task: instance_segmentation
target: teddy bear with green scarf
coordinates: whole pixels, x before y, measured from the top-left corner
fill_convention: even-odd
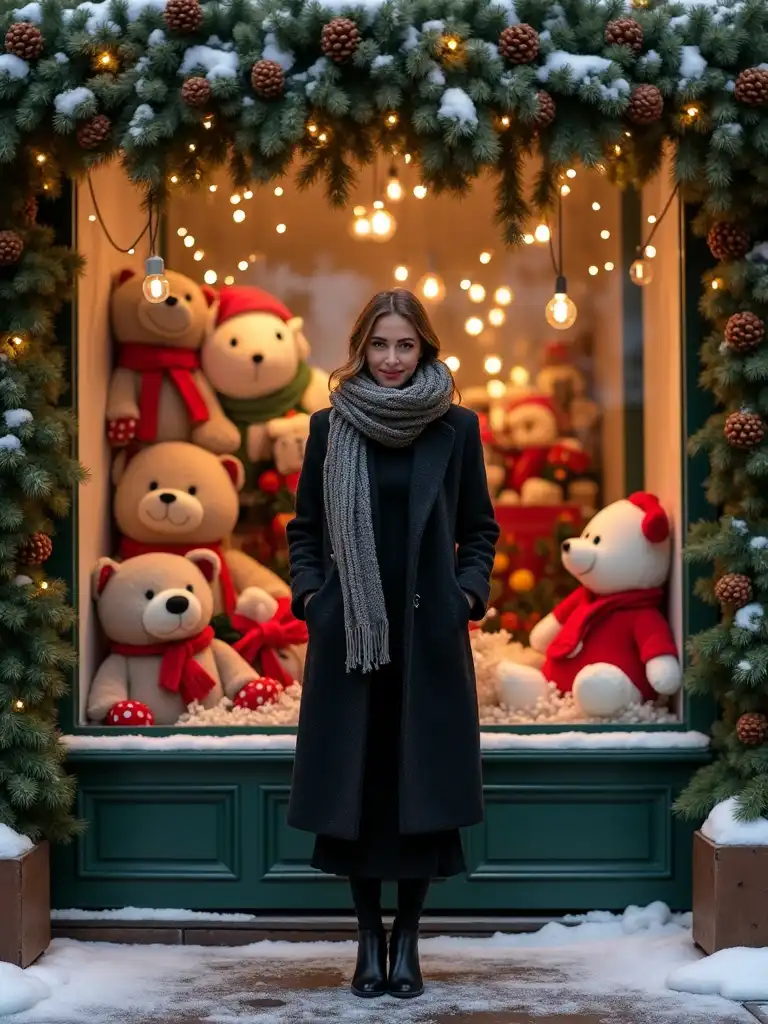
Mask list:
[[[280,300],[259,288],[248,286],[225,286],[220,291],[213,313],[213,322],[202,348],[201,359],[205,374],[216,392],[226,416],[240,430],[241,444],[237,454],[246,467],[246,482],[241,497],[241,506],[262,508],[266,514],[258,517],[267,522],[280,512],[288,512],[302,463],[311,413],[330,405],[327,373],[308,365],[309,345],[303,333],[303,319],[295,316]]]

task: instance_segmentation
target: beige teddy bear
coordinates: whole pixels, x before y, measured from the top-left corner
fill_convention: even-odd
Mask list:
[[[171,293],[162,303],[149,303],[143,294],[142,280],[129,269],[119,273],[112,293],[110,310],[113,335],[118,345],[117,362],[110,384],[106,412],[109,441],[116,446],[123,446],[134,440],[145,444],[172,440],[188,440],[217,453],[236,452],[240,444],[240,431],[226,417],[212,388],[201,369],[200,352],[207,326],[209,305],[214,297],[210,290],[205,292],[192,280],[174,271],[166,271]]]
[[[238,492],[243,487],[244,471],[239,459],[229,455],[218,456],[204,449],[185,442],[165,442],[141,450],[130,459],[117,458],[113,473],[115,488],[113,511],[115,521],[122,535],[118,553],[121,559],[158,551],[183,555],[195,548],[205,547],[217,553],[221,560],[221,573],[214,582],[214,614],[234,612],[238,594],[250,586],[261,587],[276,598],[289,596],[289,587],[280,577],[243,552],[226,546],[238,519]]]
[[[87,714],[91,721],[120,724],[123,717],[114,715],[115,708],[126,707],[124,724],[174,725],[190,703],[196,701],[206,708],[216,706],[224,695],[231,698],[258,675],[239,654],[221,640],[215,639],[210,625],[214,604],[211,586],[218,578],[221,560],[209,550],[194,550],[183,556],[160,553],[142,555],[121,563],[103,557],[94,570],[92,580],[99,621],[110,644],[110,652],[95,676],[88,695]]]

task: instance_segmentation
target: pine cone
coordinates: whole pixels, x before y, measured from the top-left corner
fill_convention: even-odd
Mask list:
[[[2,230],[0,233],[0,266],[9,266],[18,263],[22,255],[24,248],[24,244],[22,239],[15,231],[9,230]]]
[[[746,746],[760,746],[768,740],[768,717],[764,714],[755,712],[742,714],[738,719],[736,729],[739,741]]]
[[[186,80],[182,87],[182,98],[187,106],[198,108],[203,108],[209,105],[212,95],[211,86],[207,78],[201,77],[193,77]]]
[[[637,125],[647,125],[658,121],[663,114],[664,102],[662,94],[657,86],[650,84],[641,84],[632,91],[627,112],[628,119]]]
[[[734,314],[728,319],[725,329],[725,343],[731,349],[740,353],[749,353],[758,347],[764,339],[765,331],[765,324],[758,316],[753,313],[747,311]]]
[[[19,209],[19,215],[26,225],[32,225],[36,223],[38,211],[38,202],[36,196],[30,196],[22,203]]]
[[[532,63],[539,54],[539,36],[535,29],[527,24],[519,24],[505,28],[500,35],[498,46],[500,54],[511,64],[520,65]]]
[[[761,68],[752,68],[741,71],[735,82],[735,95],[738,101],[751,106],[763,106],[768,105],[768,70]]]
[[[328,58],[337,63],[342,63],[350,59],[356,51],[361,40],[360,32],[355,22],[345,17],[336,17],[323,27],[321,35],[321,47],[323,52]]]
[[[83,149],[94,149],[101,145],[109,136],[111,129],[111,121],[105,114],[98,114],[77,126],[76,135],[78,145]]]
[[[30,536],[26,542],[21,546],[18,552],[18,561],[25,565],[31,566],[43,564],[50,558],[53,552],[53,545],[50,537],[44,533],[38,532]]]
[[[765,427],[759,415],[749,412],[735,412],[728,416],[725,423],[724,433],[727,441],[732,447],[745,450],[755,447],[761,443],[765,436]]]
[[[739,225],[729,222],[716,222],[711,228],[707,236],[707,243],[713,256],[718,260],[741,259],[746,255],[750,247],[750,239],[749,232]]]
[[[637,54],[642,49],[644,38],[642,26],[635,20],[631,18],[621,18],[608,22],[604,36],[607,45],[626,45]]]
[[[167,27],[173,31],[184,34],[189,34],[198,30],[203,20],[203,12],[199,0],[168,0],[164,13],[164,17]]]
[[[12,24],[5,35],[5,48],[6,52],[27,61],[39,58],[43,52],[44,44],[44,38],[39,28],[32,23],[23,21]]]
[[[274,99],[283,95],[285,87],[285,76],[283,68],[274,60],[263,59],[256,62],[253,66],[251,76],[252,89],[261,97],[267,99]]]
[[[715,585],[715,595],[720,605],[738,608],[742,608],[752,600],[753,592],[750,578],[744,575],[729,572],[718,579]]]
[[[538,129],[545,128],[554,121],[556,114],[556,106],[555,101],[551,94],[543,90],[537,92],[538,106],[538,112],[535,119],[535,124]]]

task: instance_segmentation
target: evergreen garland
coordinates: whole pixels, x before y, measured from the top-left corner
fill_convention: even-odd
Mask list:
[[[19,552],[48,550],[32,536],[50,533],[82,471],[69,457],[70,421],[55,408],[62,375],[52,331],[53,317],[73,287],[80,261],[34,223],[34,197],[54,194],[60,182],[118,154],[132,179],[161,202],[175,189],[199,187],[215,167],[226,163],[234,186],[267,182],[286,173],[297,155],[302,185],[323,180],[330,203],[346,203],[357,167],[383,152],[408,153],[430,190],[463,193],[483,173],[497,179],[497,220],[508,243],[517,244],[532,211],[550,207],[568,165],[578,162],[622,186],[642,184],[658,171],[666,142],[675,146],[675,178],[684,200],[701,204],[700,228],[720,264],[706,279],[703,309],[714,329],[704,348],[703,386],[713,392],[721,409],[691,443],[710,457],[709,498],[727,517],[693,530],[689,557],[714,563],[714,576],[701,595],[724,605],[721,624],[691,641],[691,691],[717,694],[725,713],[715,736],[723,757],[699,775],[679,803],[682,812],[701,817],[722,797],[741,793],[745,816],[768,813],[768,707],[768,633],[762,600],[768,600],[768,452],[763,425],[768,414],[768,368],[760,325],[768,303],[768,269],[760,243],[768,225],[768,73],[762,63],[768,48],[768,6],[764,0],[399,0],[361,5],[300,0],[105,0],[75,6],[56,0],[35,1],[0,14],[0,295],[0,407],[13,440],[0,450],[0,819],[32,835],[62,836],[70,829],[71,785],[62,774],[52,712],[73,654],[66,642],[73,618],[60,585],[26,583]],[[522,171],[528,155],[541,159],[534,194],[526,196]],[[753,599],[741,608],[727,603],[750,591]],[[748,586],[722,576],[746,576]]]

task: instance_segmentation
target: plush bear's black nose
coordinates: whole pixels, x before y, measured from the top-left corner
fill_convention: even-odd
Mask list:
[[[174,307],[179,301],[177,297],[173,296],[169,296],[164,303],[170,307]]]
[[[264,358],[263,354],[257,353],[252,356],[252,361],[258,365],[263,362]]]
[[[561,548],[562,546],[562,551],[566,553],[570,551],[570,541],[567,541],[567,540],[562,543]]]
[[[166,610],[172,614],[182,615],[189,607],[189,600],[183,596],[174,596],[167,599],[166,604]]]
[[[176,501],[176,496],[171,493],[166,492],[159,495],[159,500],[163,503],[169,505]]]

